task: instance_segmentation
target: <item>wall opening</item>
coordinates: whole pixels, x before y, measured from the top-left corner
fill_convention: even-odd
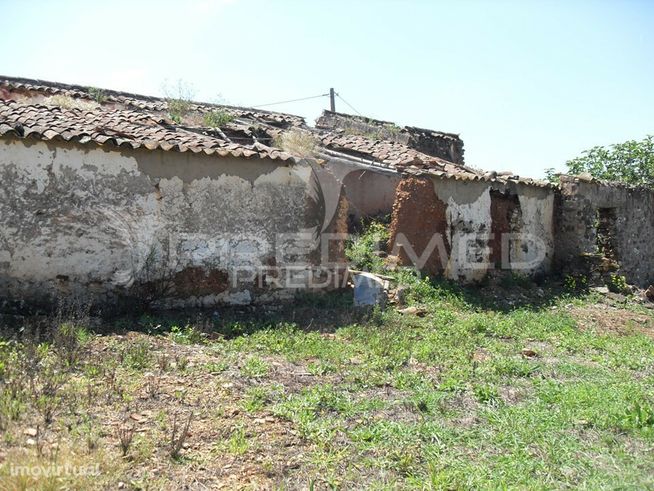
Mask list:
[[[503,258],[508,258],[510,261],[510,250],[502,251],[502,247],[510,247],[508,241],[503,240],[504,234],[515,234],[519,232],[522,226],[522,213],[518,195],[496,190],[490,190],[491,202],[491,238],[489,241],[489,246],[491,250],[490,256],[490,260],[496,269],[501,269],[503,265]]]
[[[616,226],[617,214],[615,208],[598,208],[597,213],[596,238],[597,250],[605,257],[614,260],[618,260],[616,246]]]

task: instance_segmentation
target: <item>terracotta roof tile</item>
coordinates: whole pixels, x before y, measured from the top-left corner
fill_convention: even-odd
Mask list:
[[[373,139],[357,135],[346,135],[333,132],[328,132],[321,137],[321,144],[328,149],[368,159],[375,163],[401,171],[410,165],[426,169],[439,169],[454,173],[461,172],[476,172],[461,165],[451,163],[443,159],[425,154],[415,150],[402,143],[384,140]]]
[[[27,94],[34,93],[48,96],[57,95],[64,95],[70,97],[91,101],[95,100],[89,87],[52,82],[4,76],[0,76],[0,93],[3,89]],[[306,126],[304,118],[295,115],[235,106],[195,102],[191,102],[188,110],[203,113],[218,109],[223,110],[235,117],[255,120],[281,128],[300,127]],[[122,106],[127,109],[132,108],[143,111],[164,113],[168,111],[168,104],[165,98],[141,95],[118,91],[102,89],[102,93],[107,104],[114,103]]]
[[[0,100],[0,136],[9,135],[25,138],[36,138],[44,140],[61,139],[67,141],[74,141],[85,144],[93,142],[99,145],[113,144],[125,147],[138,148],[142,146],[151,150],[204,152],[210,154],[216,149],[222,150],[219,155],[237,157],[279,159],[284,161],[294,159],[290,155],[261,144],[243,145],[197,131],[193,131],[173,125],[162,123],[163,119],[139,112],[125,109],[107,109],[103,106],[95,110],[65,109],[60,107],[41,104],[25,104],[10,100]]]

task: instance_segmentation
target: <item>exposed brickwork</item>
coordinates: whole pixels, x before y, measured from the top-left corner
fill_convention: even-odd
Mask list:
[[[196,266],[194,267],[188,267],[175,274],[172,281],[175,289],[175,293],[185,296],[193,296],[214,295],[226,291],[229,287],[229,275],[224,271],[216,269],[208,270],[204,268]]]
[[[448,255],[450,251],[447,236],[446,204],[439,199],[434,190],[434,183],[432,179],[411,177],[401,181],[397,188],[390,230],[389,250],[397,253],[399,265],[413,266],[412,262],[404,247],[398,247],[399,234],[403,234],[413,248],[416,254],[420,257],[428,246],[433,237],[437,235],[441,237]],[[444,270],[445,266],[440,256],[438,247],[435,247],[421,271],[430,274],[441,274]]]
[[[490,259],[497,269],[501,267],[503,258],[509,258],[509,251],[504,251],[502,238],[504,234],[519,232],[519,224],[521,212],[518,195],[496,190],[490,190],[491,202],[491,237],[489,241],[489,246],[491,250]]]

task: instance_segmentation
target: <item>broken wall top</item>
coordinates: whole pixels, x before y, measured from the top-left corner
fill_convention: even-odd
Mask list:
[[[384,140],[405,145],[411,149],[430,156],[442,159],[455,164],[464,165],[464,159],[463,140],[456,134],[409,126],[400,127],[394,123],[370,118],[339,113],[325,110],[321,116],[316,120],[316,128],[335,132],[346,135],[359,135],[374,140]]]

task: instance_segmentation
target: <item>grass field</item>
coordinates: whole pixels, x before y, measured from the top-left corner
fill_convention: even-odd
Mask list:
[[[1,344],[0,481],[2,489],[180,489],[244,488],[257,489],[402,488],[435,489],[529,488],[654,489],[654,318],[651,310],[632,300],[590,293],[570,295],[553,285],[540,288],[530,285],[467,290],[406,275],[401,280],[409,286],[407,303],[424,308],[424,316],[399,313],[395,308],[361,314],[351,307],[350,292],[305,300],[300,304],[263,312],[227,311],[219,317],[148,316],[95,326],[93,330],[76,319],[56,326],[54,340],[41,344],[26,332],[19,343],[8,338]]]

